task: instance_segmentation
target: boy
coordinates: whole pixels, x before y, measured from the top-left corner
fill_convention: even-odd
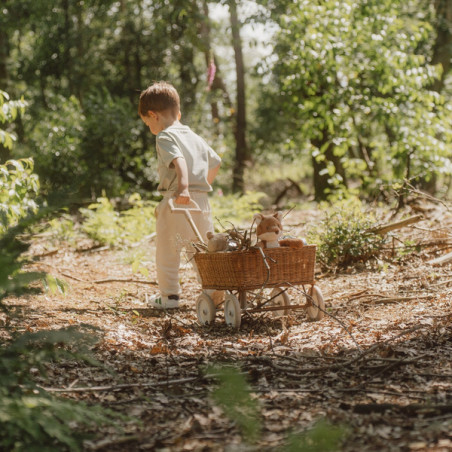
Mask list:
[[[156,255],[157,277],[160,294],[153,296],[148,302],[151,307],[162,309],[173,309],[179,307],[179,297],[180,289],[178,273],[180,264],[180,255],[182,247],[190,247],[190,241],[197,239],[184,214],[172,214],[168,202],[172,197],[177,204],[189,204],[192,198],[200,207],[203,213],[193,213],[193,219],[204,240],[208,231],[213,231],[213,227],[207,193],[212,190],[211,185],[217,174],[222,160],[205,141],[187,126],[181,124],[180,101],[177,91],[171,84],[164,82],[156,82],[141,93],[138,111],[142,120],[156,137],[156,146],[158,161],[159,184],[158,189],[164,197],[156,209]]]

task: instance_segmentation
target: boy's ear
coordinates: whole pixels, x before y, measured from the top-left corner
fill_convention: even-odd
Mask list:
[[[179,110],[177,118],[179,121],[181,118],[181,113]]]

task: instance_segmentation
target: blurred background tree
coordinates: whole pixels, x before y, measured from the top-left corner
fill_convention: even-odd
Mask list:
[[[346,0],[342,2],[325,1],[223,0],[126,0],[97,2],[93,0],[2,0],[0,19],[0,87],[16,99],[23,97],[30,104],[24,117],[17,117],[7,128],[19,141],[13,152],[2,146],[0,164],[11,158],[33,157],[43,193],[69,186],[81,196],[92,199],[104,192],[110,197],[139,192],[144,196],[154,196],[157,183],[154,140],[137,116],[138,93],[155,80],[171,80],[181,93],[183,121],[205,137],[225,159],[219,182],[223,191],[243,192],[250,187],[249,175],[282,160],[301,168],[296,184],[306,177],[307,193],[320,200],[339,192],[359,187],[364,196],[379,196],[383,185],[410,179],[434,191],[446,192],[451,168],[451,2],[446,0]]]

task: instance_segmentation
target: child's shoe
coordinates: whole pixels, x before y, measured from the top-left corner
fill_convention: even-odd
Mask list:
[[[155,295],[148,298],[148,294],[145,294],[146,301],[147,305],[151,308],[160,309],[174,309],[179,308],[179,296],[177,295],[161,296],[163,295]]]

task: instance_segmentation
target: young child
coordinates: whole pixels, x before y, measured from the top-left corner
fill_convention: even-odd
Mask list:
[[[190,243],[197,239],[185,215],[172,213],[168,204],[172,197],[176,204],[187,205],[193,199],[201,207],[202,213],[193,213],[193,219],[204,240],[208,231],[213,231],[213,227],[207,193],[212,190],[211,185],[217,174],[222,160],[205,141],[187,126],[181,124],[180,101],[177,91],[171,84],[164,82],[156,82],[141,93],[138,111],[142,120],[156,137],[156,146],[158,161],[159,184],[158,189],[164,197],[156,209],[156,255],[157,277],[160,294],[153,296],[148,302],[151,307],[162,309],[179,308],[179,296],[180,290],[179,279],[180,255],[183,247],[190,248]]]

